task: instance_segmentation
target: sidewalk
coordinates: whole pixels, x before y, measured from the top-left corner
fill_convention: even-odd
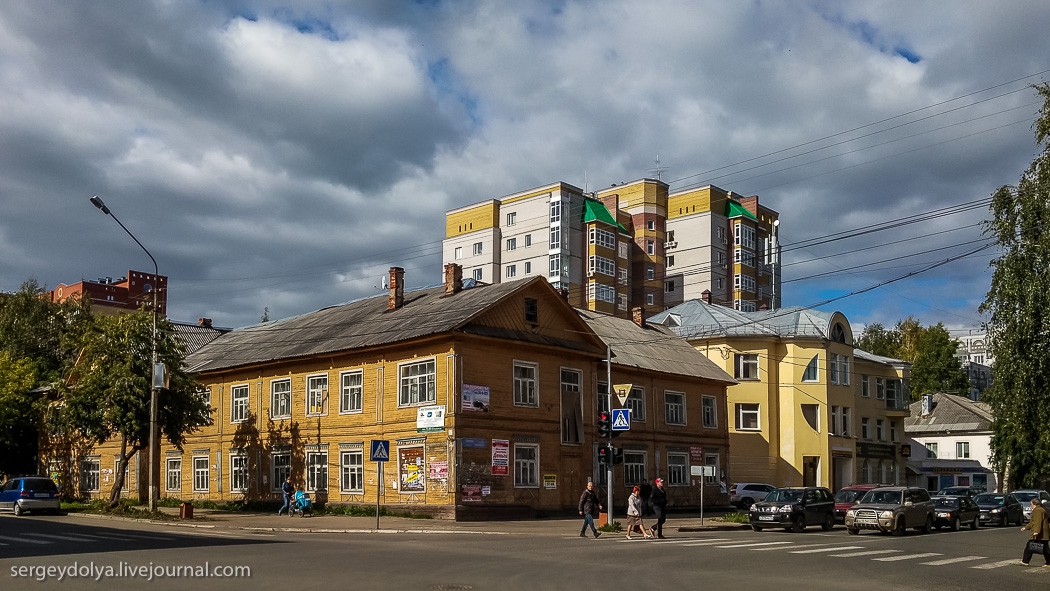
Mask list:
[[[356,517],[337,515],[321,515],[302,517],[284,515],[280,517],[274,513],[250,513],[195,509],[194,516],[202,519],[167,521],[150,521],[149,523],[179,527],[267,532],[312,533],[426,533],[492,535],[531,535],[564,536],[578,533],[582,520],[578,518],[552,518],[510,521],[459,522],[436,519],[417,519],[381,516],[378,531],[375,517]],[[698,513],[669,514],[664,533],[672,534],[677,533],[746,529],[747,525],[715,521],[706,513],[702,524]],[[126,517],[70,513],[77,516],[87,518],[142,521]],[[159,511],[176,516],[180,513],[178,508],[161,507]],[[614,515],[614,521],[625,522],[625,515]]]

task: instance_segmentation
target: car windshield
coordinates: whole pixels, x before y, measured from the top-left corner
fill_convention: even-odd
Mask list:
[[[1032,492],[1015,492],[1014,495],[1020,502],[1025,503],[1029,502],[1032,499],[1038,497],[1038,493]]]
[[[902,505],[903,491],[889,491],[871,490],[862,498],[862,503],[870,504]]]
[[[57,488],[55,484],[52,480],[43,478],[36,478],[34,479],[25,479],[24,489],[30,491],[57,491]]]
[[[974,499],[978,504],[993,505],[1003,505],[1005,502],[1005,495],[987,494],[982,494],[975,497]]]
[[[776,502],[798,502],[803,497],[804,491],[800,490],[773,490],[766,498],[767,501]]]
[[[939,507],[948,508],[955,508],[959,507],[960,502],[958,498],[950,497],[940,497],[934,499],[935,506]]]
[[[840,503],[855,503],[864,493],[864,491],[854,490],[839,490],[835,496],[835,502]]]

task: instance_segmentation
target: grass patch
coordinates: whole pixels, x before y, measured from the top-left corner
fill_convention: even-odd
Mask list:
[[[376,513],[375,507],[370,506],[350,505],[328,505],[317,511],[315,507],[314,515],[335,515],[365,517],[374,517]],[[397,517],[415,519],[433,519],[433,515],[393,510],[382,507],[380,510],[380,516]]]
[[[623,525],[618,521],[614,521],[611,523],[607,523],[598,528],[598,531],[605,533],[623,532]]]
[[[159,511],[149,511],[138,499],[120,498],[115,508],[110,508],[108,500],[104,499],[96,499],[90,502],[72,501],[63,501],[60,505],[61,510],[68,513],[84,513],[110,515],[114,515],[136,519],[158,520],[165,521],[177,521],[178,517]]]
[[[745,513],[735,512],[731,512],[723,516],[722,519],[724,522],[739,523],[745,524],[750,523],[750,519],[749,514]]]

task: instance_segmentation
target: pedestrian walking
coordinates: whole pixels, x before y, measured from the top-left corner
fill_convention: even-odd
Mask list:
[[[1028,566],[1033,554],[1040,553],[1044,560],[1044,567],[1050,567],[1050,549],[1048,549],[1048,541],[1050,541],[1050,522],[1045,510],[1041,505],[1040,498],[1031,498],[1032,512],[1030,521],[1022,527],[1022,531],[1032,531],[1031,537],[1026,543],[1023,553],[1022,564]]]
[[[644,478],[640,486],[640,497],[643,506],[642,515],[644,516],[648,516],[652,515],[652,508],[650,500],[651,498],[652,488],[647,479]]]
[[[596,540],[602,534],[595,529],[594,518],[599,516],[602,508],[593,482],[588,482],[586,488],[581,495],[578,508],[580,514],[584,519],[584,523],[580,533],[580,537],[586,537],[586,531],[589,526]]]
[[[667,517],[665,513],[667,502],[667,496],[664,487],[664,480],[656,477],[655,482],[656,485],[651,494],[651,500],[654,512],[657,520],[655,525],[651,530],[651,535],[664,540],[662,529]]]
[[[279,508],[278,515],[282,515],[285,510],[288,510],[291,516],[291,511],[290,511],[293,498],[296,490],[289,475],[281,486],[284,504]]]
[[[628,518],[626,539],[632,539],[632,534],[637,527],[646,539],[652,537],[646,530],[642,514],[643,510],[643,503],[640,494],[640,486],[634,486],[631,494],[628,500],[628,507],[627,512]]]

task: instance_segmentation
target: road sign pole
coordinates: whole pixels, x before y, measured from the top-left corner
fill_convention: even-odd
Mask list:
[[[380,490],[384,483],[383,476],[383,469],[385,462],[378,462],[378,484],[376,488],[377,492],[376,517],[376,530],[380,530]]]
[[[606,507],[607,519],[611,531],[613,520],[613,484],[614,474],[613,465],[612,440],[611,421],[608,440],[606,444],[609,452],[607,456],[607,505]],[[607,373],[607,382],[608,410],[612,410],[613,388],[611,373],[611,346],[607,345],[607,355],[606,359]]]

